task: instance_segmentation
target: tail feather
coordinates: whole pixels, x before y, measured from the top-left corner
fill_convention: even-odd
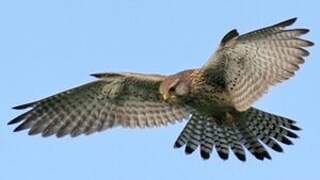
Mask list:
[[[216,135],[215,140],[215,147],[218,154],[221,159],[226,160],[228,159],[229,155],[229,147],[230,145],[228,140],[229,140],[228,132],[225,131],[224,128],[215,128]]]
[[[206,121],[204,125],[204,130],[201,136],[200,150],[200,154],[203,159],[205,159],[205,160],[210,158],[210,155],[213,149],[213,146],[215,141],[214,136],[213,127],[210,122]]]
[[[175,142],[175,147],[179,148],[185,145],[185,153],[190,154],[193,152],[200,146],[200,154],[203,159],[209,159],[214,148],[215,148],[220,158],[224,160],[229,159],[229,151],[231,150],[239,160],[246,161],[245,147],[246,149],[259,160],[268,159],[272,158],[264,146],[265,145],[277,152],[283,152],[283,150],[279,143],[287,144],[288,145],[293,144],[289,138],[298,138],[298,135],[291,131],[300,130],[295,121],[269,113],[253,108],[251,108],[245,112],[232,124],[224,123],[219,123],[216,119],[203,116],[196,113],[195,112]]]
[[[183,146],[188,142],[192,140],[191,135],[193,132],[192,132],[195,127],[195,123],[197,123],[197,121],[192,121],[190,120],[187,124],[183,130],[183,131],[179,136],[177,140],[174,145],[175,148],[179,148]]]
[[[286,118],[274,115],[270,113],[264,112],[253,108],[248,111],[248,119],[250,120],[248,123],[248,128],[250,128],[255,135],[259,137],[268,137],[272,139],[276,140],[282,143],[289,145],[293,144],[291,140],[286,137],[297,138],[298,138],[298,135],[289,130],[299,130],[301,129],[294,125],[296,122]],[[272,144],[276,146],[277,146],[276,143],[267,144],[267,145],[271,145]],[[271,139],[270,142],[272,142]]]
[[[190,154],[195,151],[200,144],[201,140],[201,137],[203,129],[203,124],[202,126],[203,121],[202,120],[196,121],[190,120],[184,129],[183,133],[181,133],[179,137],[174,146],[174,147],[179,148],[186,144],[185,152],[186,154]],[[193,119],[194,117],[190,118]]]
[[[246,160],[245,153],[244,149],[241,143],[242,136],[241,135],[241,134],[235,126],[233,123],[233,126],[230,127],[226,126],[225,131],[225,132],[229,132],[230,134],[228,142],[229,142],[231,150],[232,150],[235,155],[239,160],[244,161]]]
[[[242,124],[239,123],[240,127],[239,130],[243,137],[242,140],[243,145],[245,146],[248,151],[258,159],[261,160],[265,159],[263,158],[271,159],[271,157],[264,147],[259,141],[257,137],[253,134],[251,132],[245,125],[243,128]]]

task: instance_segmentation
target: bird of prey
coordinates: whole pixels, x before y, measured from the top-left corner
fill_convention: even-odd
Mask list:
[[[54,135],[61,137],[68,135],[75,137],[82,134],[87,135],[115,127],[138,128],[158,127],[186,120],[187,124],[178,137],[174,145],[175,148],[185,147],[186,154],[190,154],[198,148],[203,159],[209,159],[212,152],[215,148],[219,157],[224,160],[228,159],[230,150],[240,161],[246,161],[246,152],[250,153],[259,160],[272,159],[265,146],[279,152],[283,151],[280,143],[289,145],[293,143],[289,138],[298,138],[294,131],[301,130],[293,120],[260,110],[252,106],[270,87],[292,77],[309,53],[305,48],[314,45],[311,41],[303,39],[299,36],[308,33],[309,29],[287,29],[296,21],[296,17],[288,20],[241,35],[234,29],[227,33],[222,39],[217,49],[202,67],[183,71],[170,75],[145,74],[128,72],[124,73],[104,73],[92,74],[97,80],[37,101],[14,107],[14,109],[31,109],[23,114],[11,120],[8,124],[20,123],[14,131],[28,130],[29,135],[40,134],[44,137]]]

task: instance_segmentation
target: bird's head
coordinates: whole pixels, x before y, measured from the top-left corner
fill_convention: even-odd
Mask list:
[[[160,93],[165,101],[170,100],[171,100],[183,97],[189,94],[190,93],[191,83],[190,75],[192,71],[191,70],[187,70],[167,77],[161,84],[159,89]]]

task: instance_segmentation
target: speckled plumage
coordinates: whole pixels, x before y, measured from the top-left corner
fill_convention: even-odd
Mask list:
[[[299,137],[292,131],[301,129],[295,125],[295,121],[254,108],[252,104],[260,97],[273,85],[293,76],[308,54],[304,47],[313,46],[311,42],[298,37],[307,33],[308,29],[285,29],[297,20],[293,18],[283,22],[241,35],[234,29],[224,36],[217,50],[201,68],[183,71],[169,76],[132,73],[111,73],[93,74],[98,80],[38,101],[14,107],[16,109],[32,108],[29,111],[13,119],[9,124],[20,123],[14,131],[29,129],[29,135],[40,134],[45,137],[55,134],[58,138],[69,134],[72,138],[82,134],[89,134],[118,126],[133,128],[156,127],[187,119],[188,123],[175,142],[175,148],[185,147],[185,153],[190,154],[199,147],[202,159],[208,159],[215,148],[219,157],[225,160],[229,158],[230,149],[240,161],[246,161],[245,148],[258,159],[272,159],[264,145],[278,152],[284,151],[279,143],[292,144],[291,138]]]

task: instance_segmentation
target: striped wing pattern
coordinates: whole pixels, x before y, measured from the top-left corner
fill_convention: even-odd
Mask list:
[[[270,86],[292,77],[299,68],[300,64],[304,63],[304,57],[309,55],[309,52],[303,48],[314,45],[313,43],[304,39],[298,37],[307,33],[309,29],[286,29],[286,27],[292,25],[296,20],[296,18],[286,21],[239,36],[234,30],[226,35],[217,51],[213,55],[204,66],[203,69],[210,72],[220,84],[223,82],[226,89],[230,95],[232,103],[237,110],[242,111],[246,110],[260,97],[267,91]]]
[[[129,74],[105,74],[94,75],[101,78],[101,79],[38,101],[31,103],[15,107],[17,109],[33,108],[32,109],[12,120],[9,124],[21,123],[14,131],[29,129],[29,135],[40,134],[45,137],[55,134],[58,138],[69,134],[73,137],[83,134],[87,134],[118,126],[133,128],[138,127],[142,128],[147,127],[156,127],[173,123],[188,118],[189,114],[184,108],[174,104],[170,104],[162,101],[158,90],[159,84],[162,80],[162,77],[144,77],[140,74]]]

